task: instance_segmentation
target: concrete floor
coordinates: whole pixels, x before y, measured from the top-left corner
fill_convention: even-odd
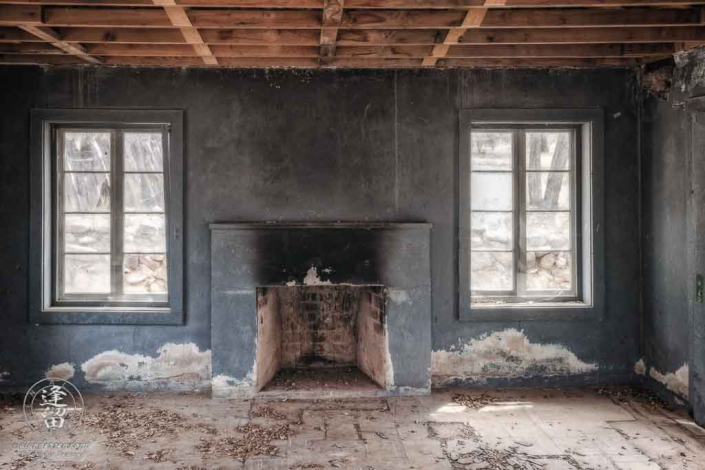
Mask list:
[[[668,411],[640,398],[617,399],[594,390],[539,390],[509,389],[485,394],[466,390],[443,390],[428,397],[309,400],[280,399],[212,400],[205,394],[100,394],[85,396],[87,408],[83,422],[62,435],[50,436],[46,431],[31,431],[24,422],[21,402],[0,404],[0,469],[31,468],[123,469],[142,468],[193,470],[202,469],[476,469],[705,469],[705,432],[682,413]],[[87,447],[66,455],[55,449],[29,454],[22,445],[42,443],[87,443]]]

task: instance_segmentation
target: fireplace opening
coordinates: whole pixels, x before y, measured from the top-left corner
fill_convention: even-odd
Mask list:
[[[387,348],[383,286],[377,285],[354,286],[344,285],[320,285],[316,286],[289,286],[261,287],[257,289],[257,320],[256,391],[286,391],[291,390],[320,391],[375,390],[386,387],[387,360]]]

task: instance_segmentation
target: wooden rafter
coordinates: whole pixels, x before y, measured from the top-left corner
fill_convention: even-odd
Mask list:
[[[344,5],[344,0],[324,0],[321,31],[320,36],[320,65],[329,65],[335,55],[336,43],[339,26],[342,20]]]
[[[659,59],[688,48],[705,45],[705,1],[685,0],[0,0],[0,63],[72,64],[85,62],[108,65],[264,67],[391,67],[560,66],[630,66]]]
[[[427,67],[436,65],[438,60],[446,56],[451,44],[457,44],[459,40],[469,28],[476,28],[480,26],[484,20],[489,8],[483,8],[468,10],[460,27],[450,29],[447,33],[442,44],[435,45],[429,57],[424,58],[422,65]],[[485,6],[500,4],[506,3],[506,0],[485,0]]]
[[[213,55],[208,45],[203,40],[198,30],[194,28],[188,15],[183,7],[176,4],[174,0],[153,0],[154,4],[163,7],[173,26],[179,28],[186,42],[192,46],[196,54],[201,57],[204,63],[208,65],[218,65],[218,61]]]
[[[59,50],[63,51],[67,54],[75,56],[86,62],[93,64],[101,64],[100,60],[90,55],[85,51],[84,47],[79,44],[68,43],[63,41],[58,33],[49,28],[32,25],[26,24],[28,25],[19,25],[20,29],[39,38]]]

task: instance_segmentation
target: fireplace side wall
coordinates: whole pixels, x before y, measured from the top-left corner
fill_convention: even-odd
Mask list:
[[[258,289],[257,294],[257,358],[255,390],[258,391],[272,379],[281,366],[282,322],[280,310],[280,303],[276,289]]]
[[[357,364],[359,369],[366,374],[381,387],[386,388],[387,352],[387,346],[384,305],[384,293],[381,287],[368,287],[363,293],[359,300],[359,308],[357,318]]]

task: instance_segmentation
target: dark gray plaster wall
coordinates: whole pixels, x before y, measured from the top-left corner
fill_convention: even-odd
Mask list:
[[[674,372],[689,361],[690,303],[688,287],[691,281],[688,265],[688,225],[687,218],[690,187],[690,173],[686,149],[688,119],[683,107],[674,107],[672,103],[650,96],[645,102],[643,117],[642,205],[643,209],[643,305],[642,352],[648,373],[652,366],[663,373]]]
[[[643,382],[670,400],[686,401],[693,410],[697,423],[705,423],[705,304],[696,298],[696,276],[705,274],[705,101],[705,51],[696,50],[676,55],[671,93],[666,101],[650,96],[645,97],[642,123],[643,137],[642,195],[643,209],[643,316],[642,349],[648,375]]]
[[[0,113],[0,269],[0,371],[9,385],[23,386],[40,378],[50,365],[66,362],[77,364],[76,384],[86,386],[80,365],[105,350],[155,357],[165,343],[192,343],[201,351],[210,350],[210,260],[208,223],[222,221],[416,221],[433,223],[431,251],[433,350],[447,350],[487,334],[512,329],[523,330],[531,344],[561,344],[583,361],[597,364],[597,372],[582,377],[562,376],[549,378],[558,383],[632,380],[632,366],[639,356],[639,253],[637,106],[634,75],[627,70],[327,71],[316,72],[152,69],[0,67],[3,107]],[[185,110],[185,326],[109,326],[31,325],[27,323],[29,226],[29,110],[35,107],[156,108]],[[606,312],[602,319],[593,321],[548,321],[459,323],[455,310],[456,166],[458,107],[604,108],[606,147]],[[521,380],[545,383],[550,379],[539,371]]]

